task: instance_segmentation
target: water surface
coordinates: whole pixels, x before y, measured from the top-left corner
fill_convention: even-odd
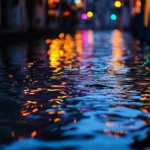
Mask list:
[[[97,149],[119,149],[126,150],[131,149],[150,148],[150,65],[150,51],[148,48],[140,49],[137,45],[137,43],[133,41],[128,33],[123,33],[117,30],[101,32],[89,30],[77,31],[75,35],[65,34],[61,33],[56,39],[42,39],[35,41],[31,38],[26,42],[19,44],[3,44],[0,53],[0,120],[0,141],[1,147],[5,150],[40,150],[55,149],[60,150],[65,149],[80,149],[84,150]]]

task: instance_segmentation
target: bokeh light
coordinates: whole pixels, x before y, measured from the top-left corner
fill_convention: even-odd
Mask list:
[[[114,5],[116,6],[114,7],[120,8],[122,4],[121,3],[120,1],[115,1]]]
[[[116,20],[117,18],[116,14],[113,14],[110,16],[111,20]]]
[[[93,12],[89,11],[88,13],[87,11],[87,16],[90,18],[94,17],[93,16]]]
[[[84,20],[88,19],[87,18],[87,14],[83,13],[85,14],[82,14],[81,18]]]

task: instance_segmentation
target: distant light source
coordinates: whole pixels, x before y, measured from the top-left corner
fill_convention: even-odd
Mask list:
[[[69,16],[70,14],[70,12],[68,11],[64,11],[63,15],[65,16]]]
[[[149,16],[150,18],[150,12],[149,14],[150,10],[150,0],[146,0],[145,3],[145,8],[144,19],[144,23],[145,27],[148,27],[149,25],[149,20],[150,22]]]
[[[89,11],[88,13],[87,11],[87,16],[90,18],[94,17],[93,16],[93,12]]]
[[[81,2],[79,1],[81,0],[74,0],[74,1],[76,4]]]
[[[116,14],[113,14],[110,16],[111,20],[116,20],[117,18]]]
[[[75,3],[77,8],[83,8],[84,4],[83,4],[82,0],[74,0],[74,4]]]
[[[83,20],[86,20],[87,18],[87,14],[83,13],[85,14],[81,14],[83,15],[81,16]]]
[[[53,10],[49,10],[48,13],[50,15],[55,15],[55,11]]]
[[[64,38],[65,34],[64,36],[64,33],[60,33],[59,36],[60,39]]]
[[[122,4],[121,3],[120,1],[115,1],[114,5],[116,6],[114,7],[120,8]]]

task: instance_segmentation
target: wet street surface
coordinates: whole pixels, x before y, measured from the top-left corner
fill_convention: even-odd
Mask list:
[[[76,149],[85,150],[97,149],[98,150],[119,149],[123,150],[134,149],[143,149],[150,148],[150,56],[150,51],[148,47],[141,49],[137,46],[137,42],[134,42],[128,33],[123,33],[118,30],[106,31],[101,32],[89,30],[78,31],[73,35],[61,33],[56,39],[43,39],[35,41],[31,39],[27,42],[16,44],[3,44],[0,51],[0,143],[0,149],[9,150],[46,150],[50,149],[59,150],[65,149],[72,150]]]

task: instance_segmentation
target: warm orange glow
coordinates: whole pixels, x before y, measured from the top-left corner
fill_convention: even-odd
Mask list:
[[[53,71],[54,73],[58,73],[59,72],[60,74],[64,73],[59,71],[63,69],[63,68],[68,69],[77,68],[79,67],[79,63],[78,61],[81,61],[81,59],[86,59],[83,57],[87,57],[88,58],[93,52],[93,44],[94,38],[92,29],[87,31],[81,32],[82,31],[77,31],[75,37],[75,42],[73,38],[70,34],[59,33],[59,38],[52,40],[49,46],[49,49],[47,53],[49,56],[49,61],[50,67],[55,68]],[[59,89],[65,87],[63,86],[53,85],[52,87],[56,88],[54,89],[49,89],[46,91],[58,91]],[[82,41],[85,41],[88,46],[89,46],[88,51],[89,51],[88,53],[83,50]],[[78,63],[74,63],[76,60]],[[63,97],[59,98],[62,99],[63,99]]]
[[[128,132],[124,131],[119,131],[113,132],[105,129],[103,132],[108,135],[113,136],[119,137],[120,136],[128,134]]]
[[[34,130],[31,134],[31,137],[34,138],[37,134],[36,130],[35,132]]]
[[[50,4],[49,6],[52,8],[56,8],[56,4]]]
[[[23,113],[22,116],[27,116],[31,114],[32,113],[27,112],[29,113]]]
[[[36,108],[31,112],[37,112],[39,110]]]
[[[27,101],[28,104],[37,104],[37,102],[33,101]]]
[[[51,108],[60,108],[60,105],[52,105]]]
[[[147,112],[149,111],[143,108],[140,109],[145,113],[149,113]]]
[[[39,92],[43,90],[42,88],[37,88],[36,92]]]
[[[94,34],[92,30],[88,30],[87,34],[88,32],[88,38],[87,36],[88,40],[88,44],[93,45],[94,41]]]
[[[53,115],[56,113],[54,112],[50,112],[47,114]]]
[[[139,7],[141,7],[141,1],[139,0],[136,1],[136,6]]]
[[[113,50],[112,58],[112,62],[111,63],[114,71],[115,71],[119,70],[124,67],[123,54],[124,54],[123,51],[124,48],[123,41],[122,33],[118,30],[114,30],[111,41]]]
[[[145,8],[144,19],[144,23],[145,27],[148,27],[149,23],[150,13],[150,0],[145,0]]]
[[[51,48],[48,51],[49,58],[50,62],[50,67],[55,68],[57,68],[52,72],[59,72],[63,66],[64,69],[65,68],[72,68],[72,63],[74,55],[75,57],[74,49],[75,45],[73,40],[70,34],[66,34],[62,33],[59,35],[59,39],[52,40],[52,41],[49,47]],[[60,87],[56,87],[58,88],[62,88],[64,86],[58,86]],[[62,67],[61,64],[62,66],[61,62],[65,63],[64,64]],[[60,74],[62,74],[61,71]]]
[[[50,38],[49,40],[48,38],[45,42],[46,44],[50,44],[51,42]]]
[[[84,5],[82,1],[81,1],[75,5],[77,6],[75,7],[79,8],[83,8]]]
[[[79,55],[78,59],[81,60],[83,54],[83,50],[82,43],[83,45],[82,40],[82,36],[81,31],[77,31],[75,35],[75,43],[76,49]]]
[[[59,0],[54,0],[54,2],[59,3],[61,1]]]
[[[64,55],[64,51],[62,50],[60,50],[60,56],[63,57]]]
[[[62,115],[60,114],[65,114],[65,111],[58,111],[57,114]]]
[[[53,10],[49,10],[48,13],[48,15],[55,15],[55,11]]]
[[[55,124],[56,123],[61,121],[61,119],[59,118],[55,118],[57,119],[54,119]]]
[[[141,0],[136,0],[136,2],[135,6],[132,11],[132,14],[137,13],[135,14],[139,14],[141,11]]]
[[[15,133],[13,131],[12,133],[12,137],[15,137]]]
[[[65,34],[64,36],[64,33],[60,33],[59,36],[60,39],[64,38]]]
[[[48,3],[49,5],[55,3],[59,3],[61,1],[59,0],[48,0]]]
[[[116,126],[115,125],[115,123],[110,122],[106,122],[106,125],[110,127]]]
[[[9,75],[10,78],[13,78],[13,75]]]
[[[49,102],[53,102],[55,100],[53,99],[49,100],[47,101]]]

